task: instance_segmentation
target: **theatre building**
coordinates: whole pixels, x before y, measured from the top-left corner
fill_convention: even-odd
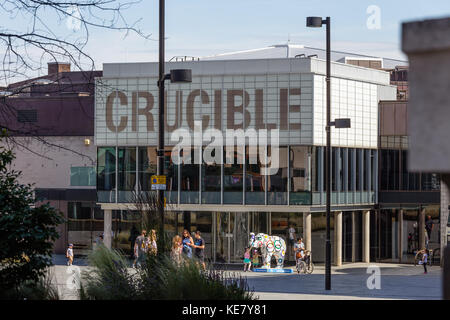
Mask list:
[[[200,230],[206,242],[206,257],[215,263],[236,263],[241,261],[251,231],[281,236],[288,240],[290,226],[296,230],[295,238],[302,235],[316,262],[324,261],[325,247],[325,185],[326,63],[321,59],[301,55],[294,58],[208,60],[172,62],[166,64],[166,69],[192,69],[192,83],[176,84],[166,83],[165,129],[166,221],[165,230],[172,234],[180,234],[185,228],[191,231]],[[96,79],[95,100],[95,144],[97,148],[97,202],[104,212],[105,232],[113,231],[112,247],[129,249],[129,230],[138,217],[133,199],[136,193],[151,192],[151,176],[156,174],[156,149],[158,138],[158,63],[112,63],[103,65],[103,76]],[[373,216],[377,210],[379,182],[378,175],[379,101],[397,99],[397,87],[391,84],[389,72],[343,62],[331,64],[331,119],[351,118],[351,128],[342,129],[332,128],[331,178],[333,262],[337,264],[370,260],[370,244]],[[183,149],[182,157],[198,160],[179,164],[172,155],[180,141],[187,141],[190,135],[192,139],[191,149]],[[256,133],[260,143],[265,131],[268,136],[268,147],[258,147],[258,157],[253,157],[250,135]],[[216,141],[222,140],[224,147],[217,147],[211,152],[212,131]],[[204,161],[208,153],[219,162]],[[225,138],[232,129],[235,135],[231,140]],[[276,168],[265,170],[275,162],[278,155]],[[279,139],[273,140],[276,131]]]

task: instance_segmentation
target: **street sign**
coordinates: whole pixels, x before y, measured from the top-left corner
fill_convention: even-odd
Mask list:
[[[166,190],[166,176],[160,176],[155,175],[151,176],[151,190]]]

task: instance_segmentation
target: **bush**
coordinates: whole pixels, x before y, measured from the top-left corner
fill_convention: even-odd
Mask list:
[[[33,283],[37,283],[45,275],[45,271],[51,264],[51,255],[53,251],[53,243],[59,237],[56,226],[64,221],[61,214],[47,204],[35,206],[36,200],[31,186],[19,184],[18,179],[21,173],[10,169],[15,154],[0,145],[0,299],[8,293],[16,291]],[[0,143],[5,135],[3,131],[0,135]]]
[[[80,295],[81,299],[107,300],[111,299],[126,300],[253,300],[253,293],[249,289],[245,278],[213,269],[203,270],[195,261],[187,260],[178,267],[167,255],[148,256],[145,264],[142,268],[136,269],[127,268],[127,264],[118,251],[108,249],[103,246],[91,254],[89,261],[93,268],[90,274],[82,274],[82,289]]]
[[[52,274],[49,269],[37,280],[29,280],[24,282],[13,288],[8,289],[2,292],[2,299],[13,300],[60,300],[59,294],[57,288],[53,285],[52,281],[54,278]]]

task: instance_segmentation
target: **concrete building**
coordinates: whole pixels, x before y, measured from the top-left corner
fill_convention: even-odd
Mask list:
[[[48,202],[62,213],[69,223],[59,226],[60,237],[55,244],[55,252],[63,254],[69,241],[75,243],[78,251],[89,247],[91,235],[84,231],[78,232],[80,222],[79,218],[89,219],[96,212],[99,220],[97,224],[98,234],[103,232],[103,218],[96,203],[96,177],[95,173],[96,163],[96,148],[93,143],[94,139],[94,77],[101,76],[102,72],[70,72],[70,64],[58,63],[48,63],[48,75],[9,85],[4,90],[4,94],[1,100],[2,115],[0,126],[8,129],[10,138],[2,143],[8,143],[16,157],[11,168],[22,172],[19,182],[34,185],[37,200]]]
[[[290,46],[282,48],[289,58],[242,59],[229,58],[167,63],[165,69],[192,68],[193,80],[191,84],[167,84],[166,129],[166,166],[167,186],[166,231],[180,234],[182,229],[201,230],[206,242],[206,256],[214,262],[240,262],[250,232],[263,232],[288,238],[289,226],[295,227],[296,236],[302,235],[313,252],[315,261],[324,261],[325,209],[324,177],[325,115],[325,61],[310,54],[304,47],[297,49],[306,53],[294,53]],[[337,62],[332,62],[332,118],[351,118],[351,129],[332,129],[332,194],[334,263],[338,265],[344,262],[361,261],[369,262],[373,216],[378,202],[379,181],[378,177],[379,101],[397,99],[397,88],[391,84],[390,72]],[[95,142],[97,149],[97,191],[98,201],[105,213],[105,231],[118,222],[123,239],[127,238],[127,218],[123,215],[136,209],[131,200],[135,192],[150,192],[150,176],[156,173],[157,117],[157,63],[114,63],[104,65],[103,76],[96,81]],[[178,141],[171,141],[171,135],[179,127],[192,134],[196,131],[195,119],[202,121],[202,129],[215,128],[225,135],[226,129],[280,129],[279,169],[274,175],[263,176],[261,159],[255,164],[250,162],[248,145],[241,144],[233,150],[222,149],[226,158],[238,160],[230,164],[176,164],[172,162],[171,151]],[[193,158],[209,144],[204,140],[202,146],[197,145],[192,152]],[[386,67],[378,59],[374,59],[375,67]],[[272,156],[270,145],[263,158]],[[341,60],[345,55],[339,54],[335,60]],[[120,240],[111,246],[121,247]]]
[[[440,221],[441,235],[441,251],[442,253],[450,238],[449,192],[450,180],[450,145],[448,141],[450,134],[450,129],[449,125],[450,117],[449,107],[450,103],[450,96],[448,90],[450,86],[450,78],[448,72],[450,65],[450,18],[446,18],[417,21],[402,24],[402,49],[408,56],[410,63],[410,115],[408,119],[408,129],[410,133],[410,158],[408,163],[410,170],[441,173],[441,201],[440,209],[441,217]],[[448,290],[447,297],[450,295]]]

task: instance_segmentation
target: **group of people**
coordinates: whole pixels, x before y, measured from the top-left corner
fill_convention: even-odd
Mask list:
[[[147,254],[156,255],[157,253],[157,243],[156,232],[153,228],[150,232],[149,237],[146,230],[142,230],[141,234],[137,237],[134,243],[134,260],[132,265],[134,269],[137,266],[141,266],[144,261]]]
[[[259,250],[255,248],[252,251],[250,247],[246,247],[244,253],[244,272],[249,271],[251,271],[252,266],[254,269],[260,265],[260,260],[261,254]]]
[[[191,259],[195,258],[201,265],[205,270],[206,268],[204,259],[205,243],[201,235],[201,233],[198,229],[194,234],[193,238],[190,233],[187,229],[184,229],[182,235],[183,236],[175,235],[172,240],[171,257],[174,262],[178,265],[182,264],[183,259]]]

